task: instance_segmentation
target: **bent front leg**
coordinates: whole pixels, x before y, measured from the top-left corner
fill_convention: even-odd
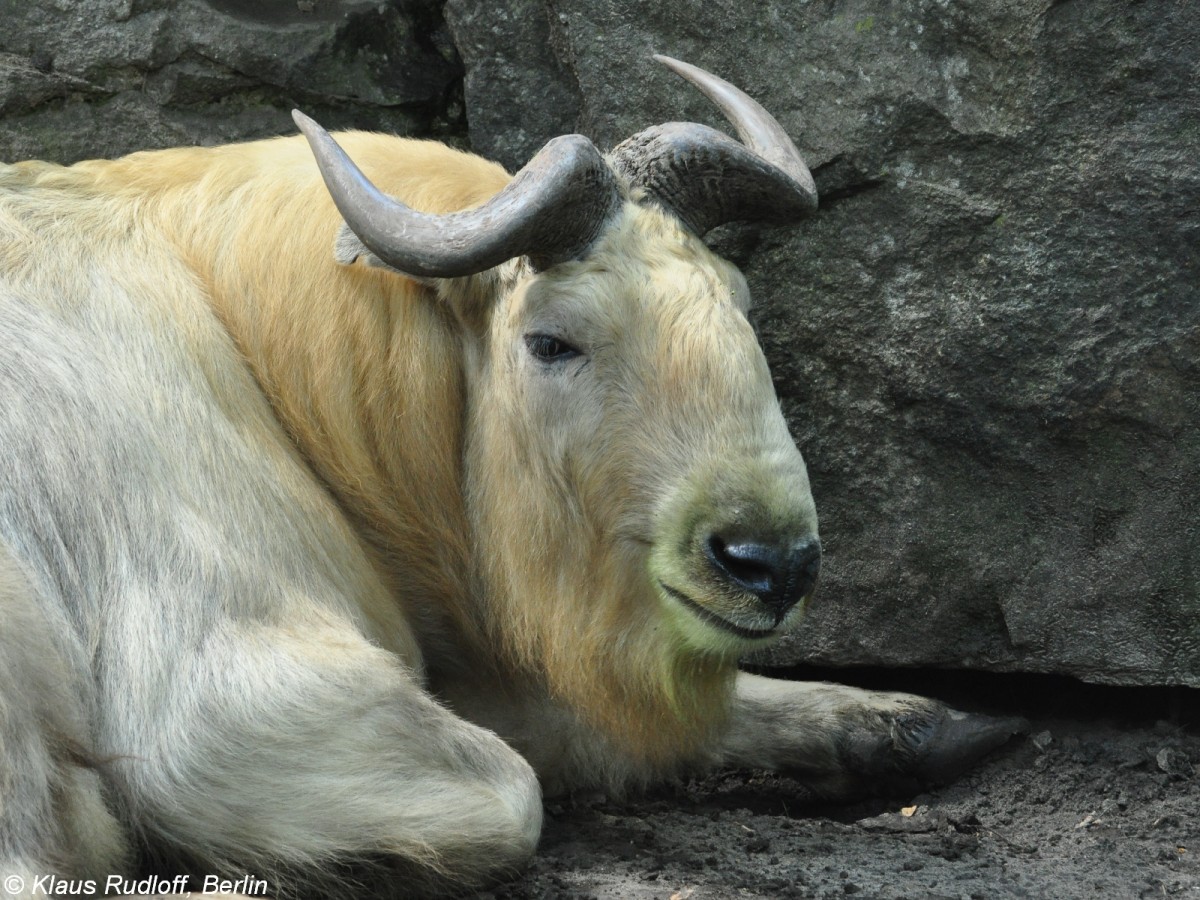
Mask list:
[[[722,748],[722,763],[736,767],[769,769],[794,774],[823,799],[848,799],[869,794],[905,792],[953,780],[988,753],[1028,727],[1023,719],[991,717],[960,712],[932,699],[901,693],[871,691],[828,683],[783,681],[739,672],[730,726]]]
[[[465,891],[517,873],[534,853],[541,825],[541,795],[534,773],[523,759],[492,733],[463,721],[433,700],[395,656],[370,644],[348,628],[316,622],[277,628],[230,623],[179,671],[172,697],[138,710],[146,689],[131,685],[120,749],[125,753],[113,767],[143,829],[177,870],[219,875],[252,872],[266,879],[275,893],[343,896],[347,877],[371,896],[389,897]]]
[[[69,623],[40,596],[0,541],[0,877],[0,897],[21,900],[47,894],[46,879],[81,880],[98,879],[129,864],[132,854],[125,828],[110,811],[104,787],[91,759],[89,711],[91,684],[82,647],[69,639]]]

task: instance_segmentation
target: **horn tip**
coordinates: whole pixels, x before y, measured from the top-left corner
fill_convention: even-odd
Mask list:
[[[686,70],[692,67],[687,63],[664,54],[653,54],[652,57],[655,61],[678,74],[682,74]]]
[[[315,131],[322,130],[320,126],[310,117],[298,109],[293,109],[291,113],[292,118],[297,127],[307,135],[311,134]]]

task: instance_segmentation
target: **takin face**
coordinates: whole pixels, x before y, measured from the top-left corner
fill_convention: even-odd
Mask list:
[[[465,494],[473,531],[483,617],[519,671],[536,672],[559,698],[605,732],[653,757],[678,756],[678,743],[720,725],[738,655],[767,644],[797,624],[816,584],[821,559],[816,516],[804,464],[782,417],[767,365],[747,318],[749,295],[743,275],[707,249],[701,238],[713,226],[732,220],[793,222],[814,210],[816,199],[811,176],[783,129],[754,100],[715,76],[674,60],[659,59],[715,101],[737,128],[743,144],[703,125],[673,123],[639,133],[603,159],[587,139],[576,135],[554,139],[494,198],[478,208],[439,217],[414,211],[377,191],[319,126],[297,113],[345,224],[337,243],[338,259],[389,267],[434,286],[462,324],[467,392]],[[646,731],[657,730],[674,749],[644,747]]]
[[[492,316],[474,399],[473,444],[478,447],[468,471],[484,473],[473,491],[490,535],[502,535],[510,592],[536,570],[552,571],[560,589],[545,585],[552,603],[595,603],[595,581],[609,558],[631,573],[625,593],[668,627],[654,630],[657,641],[675,641],[684,652],[734,657],[772,640],[797,622],[815,585],[820,559],[816,516],[804,465],[782,417],[765,360],[746,316],[749,294],[743,276],[674,219],[656,209],[628,204],[588,259],[524,281]],[[571,619],[587,621],[586,610],[573,610]]]

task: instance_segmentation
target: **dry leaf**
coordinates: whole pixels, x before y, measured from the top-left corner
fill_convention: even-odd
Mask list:
[[[905,807],[900,810],[901,815],[905,817],[912,817],[918,809],[918,806],[914,805],[913,806]]]

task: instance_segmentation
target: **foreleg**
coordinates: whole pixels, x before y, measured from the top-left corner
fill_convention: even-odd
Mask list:
[[[342,897],[347,878],[379,897],[425,895],[442,890],[459,891],[516,873],[534,852],[541,824],[540,790],[530,766],[494,734],[463,721],[432,700],[394,655],[374,647],[343,624],[306,622],[284,628],[228,624],[222,633],[210,635],[201,652],[183,663],[166,703],[145,696],[144,679],[128,686],[133,695],[124,741],[130,747],[113,770],[132,800],[134,817],[148,830],[160,852],[177,852],[176,871],[262,875],[279,894],[312,892]]]
[[[36,897],[39,878],[102,879],[107,873],[120,871],[131,857],[124,829],[109,811],[91,749],[87,716],[91,686],[84,661],[76,659],[81,649],[71,644],[69,625],[54,620],[54,610],[40,599],[4,547],[0,546],[0,827],[0,897]]]
[[[1028,726],[1021,718],[996,718],[956,711],[935,700],[903,693],[869,691],[835,684],[785,681],[739,672],[731,721],[722,749],[722,763],[733,767],[769,769],[797,774],[819,797],[846,799],[865,794],[904,791],[951,780]]]

